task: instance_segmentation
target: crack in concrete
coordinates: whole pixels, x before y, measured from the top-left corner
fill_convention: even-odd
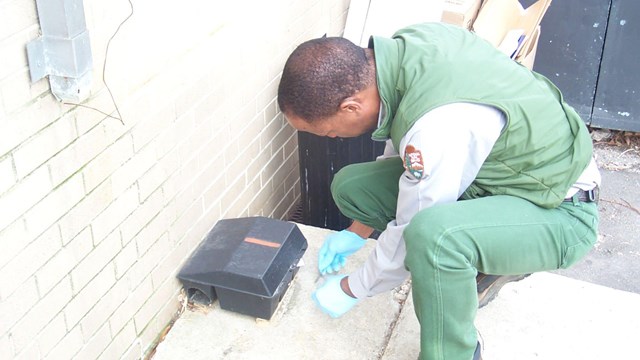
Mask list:
[[[384,335],[383,339],[383,343],[381,348],[377,355],[376,360],[382,360],[388,348],[390,341],[399,322],[403,312],[406,301],[411,289],[411,280],[407,280],[405,283],[394,290],[394,299],[398,302],[399,306],[397,315],[389,325]]]

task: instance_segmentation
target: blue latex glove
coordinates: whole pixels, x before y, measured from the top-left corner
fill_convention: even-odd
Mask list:
[[[354,253],[365,245],[366,241],[356,234],[347,230],[342,230],[342,231],[328,235],[319,251],[318,264],[319,270],[321,274],[332,273],[337,271],[345,265],[347,257]]]
[[[348,295],[341,288],[340,282],[346,275],[328,276],[323,285],[318,288],[312,295],[312,298],[318,307],[324,312],[334,318],[338,318],[339,317],[351,309],[359,300]]]

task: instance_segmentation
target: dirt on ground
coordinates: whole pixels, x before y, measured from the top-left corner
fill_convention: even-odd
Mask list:
[[[640,173],[640,133],[636,132],[620,131],[604,129],[592,129],[591,134],[595,149],[595,158],[600,168],[612,171],[619,171],[623,170],[636,173]]]

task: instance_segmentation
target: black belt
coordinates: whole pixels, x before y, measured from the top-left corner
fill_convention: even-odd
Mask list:
[[[582,202],[598,202],[599,198],[599,192],[598,187],[596,187],[590,190],[580,190],[573,196],[565,199],[564,202],[572,202],[574,197],[577,196],[577,199]]]

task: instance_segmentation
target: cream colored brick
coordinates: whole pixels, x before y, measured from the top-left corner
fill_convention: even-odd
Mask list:
[[[52,188],[46,168],[40,168],[22,180],[0,198],[0,229],[3,229],[10,224],[28,209],[45,196]]]
[[[255,214],[255,215],[264,213],[265,204],[269,198],[273,190],[269,187],[261,187],[261,182],[259,178],[254,181],[259,189],[249,205],[249,209],[248,210],[250,214]],[[271,209],[268,210],[271,211]]]
[[[246,216],[249,211],[249,204],[251,204],[259,191],[259,181],[254,182],[250,183],[254,188],[248,187],[250,186],[245,186],[245,190],[241,193],[222,200],[222,204],[230,204],[222,207],[227,210],[223,213],[222,217]]]
[[[291,43],[288,43],[284,46],[279,46],[280,51],[276,55],[270,62],[268,68],[268,74],[270,79],[274,79],[279,82],[281,77],[282,71],[284,67],[286,61],[293,50]]]
[[[300,178],[299,171],[296,170],[298,169],[293,169],[285,179],[283,183],[285,190],[294,189],[296,194],[299,195],[300,191],[299,185]],[[297,158],[294,162],[295,165],[299,164],[298,163]]]
[[[247,190],[244,184],[244,180],[241,179],[239,185],[244,189],[241,193],[237,193],[232,197],[230,193],[222,199],[222,206],[224,210],[222,216],[225,217],[237,217],[244,216],[248,210],[251,199],[255,197],[256,193],[252,191]]]
[[[106,322],[84,345],[80,351],[76,355],[76,359],[96,359],[104,350],[112,340],[108,322],[107,324]]]
[[[202,101],[206,94],[212,90],[209,82],[207,78],[203,76],[203,78],[198,79],[187,89],[175,99],[175,110],[177,114],[183,114],[191,110]]]
[[[25,281],[30,277],[57,252],[61,247],[61,242],[59,234],[56,228],[52,228],[30,244],[16,256],[4,267],[0,271],[0,298],[6,298],[11,294]]]
[[[22,178],[39,166],[69,144],[77,137],[74,126],[70,117],[64,116],[44,129],[24,143],[13,153],[18,178]]]
[[[15,73],[0,81],[0,93],[2,93],[5,111],[5,112],[10,113],[49,91],[49,85],[43,81],[38,81],[34,83],[31,83],[28,69],[24,68],[15,72]]]
[[[296,158],[296,160],[299,156],[298,145],[298,136],[297,132],[293,132],[289,138],[285,143],[283,148],[285,156],[287,156],[287,154],[292,154],[297,157]]]
[[[196,121],[200,121],[215,122],[214,116],[217,115],[217,111],[221,104],[224,100],[224,89],[218,85],[217,87],[211,90],[202,101],[195,106],[194,110],[194,117]]]
[[[12,345],[8,335],[6,336],[0,337],[0,358],[5,359],[10,359],[14,358]]]
[[[34,341],[30,346],[22,350],[16,357],[15,357],[11,359],[20,360],[25,360],[38,359],[42,356],[41,355],[38,348],[36,343]]]
[[[271,122],[275,117],[279,115],[279,109],[277,105],[277,100],[273,100],[271,103],[267,104],[264,109],[262,109],[264,116],[265,125]]]
[[[124,351],[122,357],[121,355],[120,360],[135,360],[142,359],[144,358],[144,354],[142,348],[142,344],[139,338],[136,338],[133,344],[130,345],[128,349]]]
[[[30,310],[18,323],[11,328],[12,339],[16,352],[22,351],[36,336],[62,309],[72,296],[70,283],[68,279],[58,284],[52,291],[45,296],[34,306]]]
[[[38,334],[36,340],[39,351],[39,353],[45,356],[56,346],[65,335],[67,333],[64,316],[61,312]]]
[[[142,175],[138,181],[138,186],[140,194],[140,198],[144,200],[152,193],[157,190],[164,181],[178,169],[179,165],[179,160],[176,153],[169,153],[155,164],[149,171]]]
[[[234,216],[232,212],[231,214],[228,210],[235,202],[239,194],[243,192],[245,185],[245,177],[243,176],[242,178],[238,178],[234,181],[228,184],[225,192],[221,200],[221,205],[223,212],[223,217]]]
[[[82,175],[84,179],[85,187],[86,191],[91,191],[101,183],[110,175],[118,169],[128,160],[133,156],[133,146],[131,138],[129,135],[125,135],[114,143],[110,145],[94,159],[89,162],[86,167],[83,168]]]
[[[179,262],[181,265],[195,248],[205,237],[211,229],[221,217],[221,213],[219,205],[206,209],[204,216],[197,220],[187,233],[185,234],[182,242],[177,246],[185,246],[183,256],[183,257]]]
[[[176,146],[182,139],[179,138],[176,133],[176,125],[174,124],[166,129],[155,138],[154,148],[156,152],[156,157],[161,158],[165,156],[169,153],[174,153]]]
[[[187,162],[196,157],[196,155],[200,152],[204,145],[208,143],[212,136],[210,129],[206,126],[200,126],[202,127],[195,128],[193,132],[189,135],[183,143],[178,146],[178,154],[183,163]],[[196,165],[196,171],[191,173],[194,174],[197,172],[197,162]]]
[[[90,282],[99,274],[100,274],[110,267],[107,266],[121,249],[121,244],[120,233],[114,232],[90,252],[82,261],[78,263],[71,273],[74,294],[78,294]],[[115,280],[115,273],[112,274]]]
[[[168,252],[171,251],[172,245],[169,239],[168,234],[164,234],[160,239],[154,243],[144,255],[140,257],[136,263],[130,269],[126,276],[131,286],[135,287],[135,286],[151,277],[149,275],[151,271]]]
[[[45,294],[62,279],[69,274],[72,269],[78,265],[81,261],[93,248],[89,228],[66,245],[47,262],[43,267],[39,269],[36,275],[39,290],[41,294]]]
[[[116,199],[101,213],[92,221],[91,225],[94,237],[94,241],[98,243],[114,230],[139,204],[138,199],[138,192],[135,187],[131,187]]]
[[[255,158],[251,159],[252,163],[249,163],[248,168],[253,169],[252,176],[247,176],[250,181],[254,178],[260,178],[264,171],[265,165],[270,163],[273,159],[270,148],[265,149],[260,149]]]
[[[6,114],[3,103],[4,102],[0,101],[0,119],[2,119],[6,117]]]
[[[170,206],[175,217],[170,219],[171,222],[195,203],[200,195],[194,185],[194,178],[197,173],[196,159],[195,158],[186,166],[191,166],[188,168],[177,172],[176,175],[168,180],[169,183],[174,183],[176,188],[181,191],[172,199]]]
[[[84,228],[78,235],[65,245],[64,249],[70,253],[74,260],[73,261],[76,265],[90,253],[94,248],[90,228]]]
[[[293,161],[295,160],[293,154],[290,154],[289,156],[275,172],[273,175],[273,180],[275,184],[281,184],[281,185],[285,183],[285,179],[293,172],[297,172],[297,162]]]
[[[176,221],[176,222],[172,224],[169,230],[169,234],[171,242],[175,244],[182,239],[186,232],[193,226],[194,222],[202,216],[203,212],[203,206],[201,200],[197,200],[188,208],[184,211]]]
[[[112,334],[116,334],[120,332],[125,325],[129,322],[142,306],[145,302],[153,293],[153,288],[150,277],[147,277],[147,279],[131,289],[129,295],[111,316],[109,320],[110,329]]]
[[[31,136],[61,116],[61,104],[51,95],[39,97],[27,107],[22,107],[17,111],[0,120],[0,154],[5,154]]]
[[[23,249],[28,245],[29,241],[25,225],[23,219],[19,219],[0,232],[0,242],[2,245],[2,251],[0,251],[0,269],[18,254]]]
[[[288,126],[283,126],[280,130],[274,137],[271,143],[272,148],[272,152],[274,155],[279,152],[286,143],[290,138],[291,136],[295,135],[295,131],[292,127]]]
[[[81,327],[84,340],[89,341],[92,336],[106,323],[107,323],[109,318],[114,312],[123,302],[129,294],[128,285],[126,281],[118,281],[105,295],[100,298],[96,304],[79,323]]]
[[[144,227],[135,237],[135,241],[137,245],[138,253],[139,257],[144,258],[147,250],[160,240],[163,235],[168,231],[170,222],[169,217],[171,214],[169,209],[165,208]]]
[[[113,340],[99,357],[98,359],[103,359],[107,360],[114,359],[119,359],[127,349],[136,342],[136,334],[134,325],[133,321],[129,321],[123,329],[119,332],[113,336]]]
[[[271,149],[271,143],[273,139],[282,128],[281,121],[281,116],[279,115],[274,118],[267,124],[262,132],[261,131],[260,137],[261,149]]]
[[[102,126],[98,126],[76,139],[75,141],[47,162],[50,169],[52,179],[55,184],[59,184],[88,163],[92,159],[100,153],[107,145],[105,133]]]
[[[169,278],[157,288],[153,294],[134,316],[134,321],[137,334],[140,334],[147,326],[158,312],[169,300],[173,300],[177,301],[177,294],[180,288],[178,281],[174,278]]]
[[[28,232],[36,237],[52,225],[65,214],[84,197],[84,189],[80,175],[76,174],[54,190],[25,214],[25,218]]]
[[[37,16],[35,2],[26,2],[18,0],[9,0],[0,2],[0,13],[5,14],[3,20],[0,24],[0,41],[15,33],[20,31],[32,25],[37,24]],[[11,14],[11,16],[6,16],[6,14]]]
[[[332,4],[330,11],[330,25],[329,36],[342,36],[344,29],[348,12],[349,4],[348,0],[343,0]]]
[[[274,208],[274,211],[268,216],[278,219],[283,219],[285,215],[289,212],[289,210],[294,202],[293,190],[289,190],[291,191],[285,192],[285,195],[281,197]]]
[[[113,184],[113,190],[115,194],[117,194],[131,187],[132,184],[136,181],[150,168],[156,163],[156,158],[154,148],[147,146],[132,157],[112,174],[110,178]]]
[[[120,252],[114,259],[113,261],[115,265],[116,277],[117,279],[121,279],[124,274],[130,269],[133,264],[137,259],[137,248],[135,242],[129,242]]]
[[[79,327],[75,327],[69,332],[66,335],[48,355],[47,358],[56,359],[70,359],[81,349],[83,345],[83,341],[81,332]]]
[[[15,32],[5,39],[0,40],[0,62],[0,79],[3,79],[27,66],[27,56],[24,50],[27,42],[37,37],[40,28],[34,23],[34,25],[28,27],[21,31]],[[45,78],[42,82],[49,83]]]
[[[226,171],[224,167],[224,158],[220,152],[221,145],[225,142],[224,132],[220,132],[207,143],[201,150],[198,155],[197,162],[202,172],[199,176],[207,181],[206,187],[208,187],[213,179],[217,178]]]
[[[123,244],[129,243],[131,239],[141,231],[154,217],[158,215],[163,208],[164,204],[164,199],[162,189],[158,189],[152,194],[148,196],[144,202],[137,207],[122,223],[119,227],[122,237]]]
[[[113,195],[111,182],[107,180],[91,192],[65,215],[58,222],[61,232],[64,245],[75,237],[81,231],[89,226],[92,220],[108,206],[113,200]]]
[[[169,127],[170,127],[175,119],[176,110],[173,104],[165,104],[162,108],[156,111],[144,121],[137,123],[131,132],[135,149],[135,151],[139,151],[152,140]]]
[[[159,261],[156,267],[152,270],[151,274],[154,286],[156,290],[163,281],[170,277],[175,277],[181,261],[188,255],[187,252],[188,244],[184,241],[174,241],[174,246],[161,261]],[[180,237],[183,238],[188,235],[203,238],[206,233],[206,230],[200,234],[193,233],[194,227],[202,217],[201,216],[197,218],[193,218],[188,230],[183,233]]]
[[[225,178],[223,173],[216,178],[212,178],[209,187],[205,189],[203,196],[203,208],[207,209],[213,206],[220,207],[220,202],[224,194],[226,186]]]
[[[91,94],[89,98],[82,102],[81,106],[73,106],[67,105],[70,111],[69,115],[74,119],[78,135],[83,135],[100,123],[104,121],[119,123],[119,120],[107,117],[101,112],[117,117],[118,115],[115,111],[115,107],[111,98],[105,88],[99,88],[97,92]],[[94,51],[94,64],[98,64],[97,60],[95,57],[96,53]],[[93,44],[94,34],[90,30],[92,43]],[[94,75],[100,73],[94,66]],[[93,83],[98,84],[102,82],[101,77],[98,82]],[[101,111],[93,110],[96,109]]]
[[[257,103],[258,108],[262,109],[267,106],[275,100],[277,96],[277,91],[280,80],[279,78],[275,78],[258,94]]]
[[[273,182],[268,182],[268,186],[272,187],[272,191],[264,206],[264,209],[266,216],[272,216],[274,210],[278,205],[280,203],[281,199],[285,197],[285,194],[282,188],[278,186],[276,187],[273,186]]]
[[[271,160],[266,163],[260,171],[261,175],[262,186],[264,187],[271,179],[272,175],[278,168],[281,164],[282,163],[282,159],[278,157],[272,157]]]
[[[12,186],[16,183],[16,177],[13,165],[12,159],[9,155],[0,160],[0,194],[2,194]]]
[[[144,353],[148,356],[155,346],[155,341],[157,340],[158,334],[164,333],[170,325],[171,321],[177,318],[181,310],[182,304],[176,299],[177,295],[175,297],[169,300],[152,320],[150,324],[145,328],[141,334],[137,334],[139,339]]]
[[[35,305],[39,299],[36,283],[34,278],[30,278],[27,282],[23,283],[19,289],[7,298],[3,298],[0,304],[0,334],[5,334],[10,328],[13,325]]]
[[[112,264],[109,264],[97,275],[70,301],[64,309],[64,312],[68,328],[73,328],[89,311],[110,288],[114,285],[115,281],[114,269]]]

